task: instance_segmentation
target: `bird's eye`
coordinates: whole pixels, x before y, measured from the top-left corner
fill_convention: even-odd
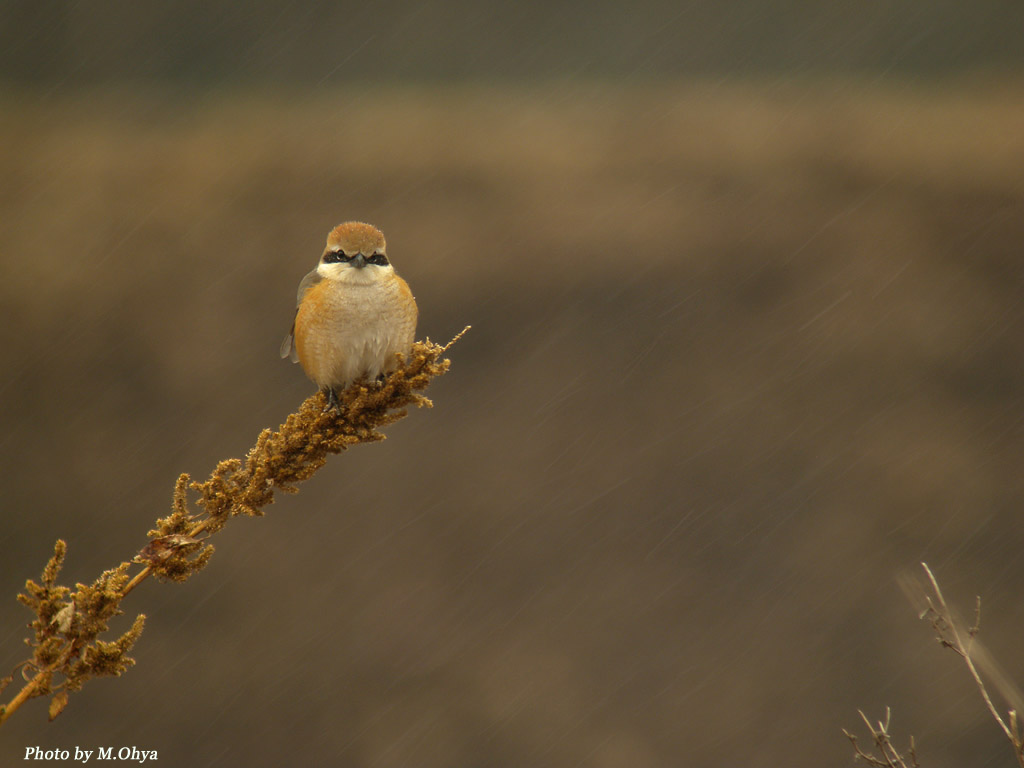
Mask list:
[[[342,263],[351,261],[351,257],[347,256],[344,252],[339,250],[340,251],[332,251],[325,253],[322,259],[323,263]]]
[[[367,259],[368,263],[380,266],[384,266],[388,264],[388,260],[385,254],[381,253],[375,253]]]

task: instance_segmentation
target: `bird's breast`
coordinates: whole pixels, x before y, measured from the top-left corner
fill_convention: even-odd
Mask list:
[[[395,354],[407,354],[414,338],[416,319],[416,304],[404,281],[393,275],[386,279],[367,284],[354,284],[325,279],[310,288],[299,306],[295,321],[295,343],[299,360],[307,374],[320,388],[345,386],[364,374],[371,378],[390,368]]]

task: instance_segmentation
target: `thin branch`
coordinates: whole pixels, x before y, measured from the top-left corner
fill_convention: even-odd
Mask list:
[[[980,648],[973,640],[980,630],[981,610],[981,597],[977,597],[976,601],[974,625],[965,631],[968,638],[965,644],[955,616],[944,598],[938,582],[927,563],[921,563],[932,589],[936,602],[932,601],[931,597],[927,598],[928,608],[921,617],[929,619],[940,643],[956,652],[964,661],[990,713],[1012,744],[1018,764],[1024,768],[1024,743],[1022,739],[1015,709],[1009,710],[1009,725],[1003,718],[991,699],[984,681],[975,663],[974,656]],[[994,662],[988,665],[994,668]]]
[[[1009,727],[1005,722],[989,696],[987,689],[972,659],[968,648],[962,640],[956,623],[942,593],[936,578],[926,563],[921,564],[930,582],[941,610],[937,612],[942,621],[941,625],[933,622],[933,626],[939,634],[939,640],[945,644],[950,642],[942,632],[948,632],[952,638],[953,648],[963,659],[983,698],[990,713],[1016,748],[1020,757],[1020,752],[1018,743]],[[976,626],[980,625],[980,596],[978,602],[978,615],[976,621]],[[969,634],[973,638],[975,631]]]
[[[891,720],[891,711],[887,706],[885,721],[879,721],[873,725],[862,710],[857,710],[872,737],[875,752],[866,751],[859,745],[857,736],[843,728],[843,733],[850,741],[855,753],[855,758],[864,762],[876,768],[919,768],[916,753],[914,740],[911,735],[910,743],[906,756],[900,753],[892,743],[889,731]]]

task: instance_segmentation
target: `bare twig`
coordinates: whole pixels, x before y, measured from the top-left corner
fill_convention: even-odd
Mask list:
[[[874,751],[866,751],[859,745],[856,735],[843,728],[843,732],[850,741],[854,750],[855,758],[877,768],[919,768],[913,736],[910,737],[910,743],[905,755],[898,751],[892,743],[889,731],[891,719],[891,711],[887,706],[885,720],[873,724],[862,711],[858,711],[872,737]]]
[[[929,621],[940,644],[962,658],[990,714],[1013,745],[1015,757],[1020,768],[1024,768],[1024,737],[1017,712],[1022,708],[1022,694],[976,638],[980,631],[981,613],[981,597],[976,597],[973,624],[969,627],[960,620],[946,600],[935,575],[926,563],[921,563],[927,579],[927,586],[916,576],[902,575],[899,580],[907,596],[919,611],[919,618]],[[864,715],[860,713],[874,740],[874,751],[865,751],[859,746],[855,734],[842,730],[853,746],[856,758],[879,768],[914,768],[917,764],[913,737],[905,757],[894,749],[889,738],[890,713],[887,707],[885,721],[873,726]],[[1011,705],[1005,720],[989,694],[988,685],[994,686]]]
[[[944,597],[936,577],[926,563],[922,564],[933,594],[926,598],[927,608],[922,614],[921,618],[929,620],[940,643],[958,654],[964,661],[989,711],[1013,746],[1018,765],[1024,768],[1024,742],[1022,738],[1016,707],[1008,711],[1008,724],[993,702],[976,662],[980,659],[994,678],[996,684],[1012,702],[1020,698],[1013,685],[1000,674],[996,665],[984,652],[981,646],[974,641],[980,629],[981,607],[980,595],[976,600],[974,625],[962,631],[958,626],[959,622]]]

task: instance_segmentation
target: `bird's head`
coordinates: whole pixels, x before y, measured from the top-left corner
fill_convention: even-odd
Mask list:
[[[386,255],[386,243],[383,234],[374,226],[360,222],[346,222],[335,227],[328,235],[325,249],[316,270],[323,278],[352,283],[372,283],[393,270]]]

